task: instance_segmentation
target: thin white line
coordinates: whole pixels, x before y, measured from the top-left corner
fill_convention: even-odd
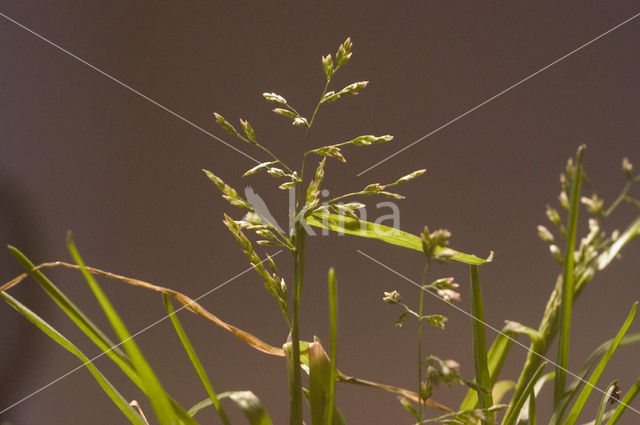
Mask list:
[[[145,332],[195,302],[223,287],[237,278],[243,275],[255,267],[251,266],[233,277],[196,298],[191,302],[180,307],[170,314],[165,316],[135,333],[128,338],[97,355],[86,362],[80,365],[59,377],[4,409],[0,411],[0,415],[4,413],[25,401],[77,371],[113,350],[129,340]],[[269,256],[272,258],[283,252],[280,250],[274,254]],[[260,262],[262,263],[268,260],[266,259]]]
[[[478,109],[532,78],[584,48],[636,18],[640,16],[640,12],[596,37],[540,69],[514,84],[503,90],[474,107],[458,116],[453,119],[421,137],[415,141],[357,174],[358,177],[367,172],[420,142],[452,124],[462,118]]]
[[[554,366],[563,370],[570,375],[596,390],[606,395],[606,392],[592,384],[570,371],[560,366],[556,363],[548,358],[532,350],[527,346],[521,343],[515,339],[507,335],[500,330],[485,322],[479,319],[472,314],[452,303],[439,297],[435,294],[426,290],[425,292],[447,304],[462,313],[497,333],[505,337],[514,343],[520,346]],[[357,248],[357,252],[391,272],[423,290],[421,285],[376,259],[370,256]],[[640,411],[620,401],[617,402],[640,415]]]
[[[100,69],[48,39],[6,15],[0,12],[0,16],[11,22],[49,44],[57,49],[70,56],[111,80],[160,108],[212,138],[222,143],[232,149],[257,163],[261,162],[249,155],[194,123],[168,108],[121,81],[104,71]]]

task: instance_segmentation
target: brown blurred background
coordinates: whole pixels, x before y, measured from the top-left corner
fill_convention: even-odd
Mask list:
[[[326,183],[333,195],[375,182],[388,182],[420,167],[429,173],[400,190],[408,198],[400,203],[402,229],[416,233],[425,225],[451,229],[454,247],[483,256],[495,250],[495,262],[481,269],[487,322],[500,329],[505,318],[536,326],[559,269],[536,234],[535,225],[545,222],[543,205],[556,202],[559,172],[580,143],[587,143],[586,170],[602,198],[610,202],[624,183],[619,163],[625,155],[640,168],[640,18],[632,21],[360,177],[355,175],[639,12],[636,1],[575,3],[539,2],[343,2],[339,3],[14,1],[2,1],[1,12],[258,159],[265,157],[214,125],[214,110],[235,122],[238,117],[248,118],[262,141],[285,160],[297,163],[301,150],[301,131],[270,112],[260,93],[273,90],[309,114],[325,82],[319,58],[335,49],[349,35],[354,43],[352,62],[335,77],[336,88],[360,79],[371,84],[361,95],[322,108],[310,142],[317,146],[369,133],[395,135],[394,142],[366,149],[346,149],[348,165],[329,160]],[[70,229],[88,264],[170,287],[196,297],[242,272],[248,263],[221,221],[223,212],[242,215],[224,202],[200,169],[208,167],[240,191],[249,184],[264,198],[280,221],[286,221],[287,196],[269,178],[240,176],[253,162],[8,21],[0,17],[0,243],[16,245],[36,262],[69,259],[63,239]],[[338,365],[345,373],[411,388],[415,386],[415,325],[393,328],[398,310],[379,301],[384,290],[397,289],[411,305],[417,301],[417,289],[356,252],[357,248],[417,281],[424,263],[420,255],[367,240],[334,237],[309,240],[302,337],[327,339],[326,273],[329,266],[336,266],[340,299]],[[252,389],[263,401],[277,424],[287,423],[285,362],[252,350],[227,333],[185,311],[180,315],[218,391]],[[78,362],[5,305],[0,306],[0,411],[78,366]],[[570,366],[576,371],[589,352],[616,332],[633,301],[640,298],[637,267],[640,260],[640,241],[626,249],[623,260],[595,279],[575,307]],[[14,424],[125,423],[125,419],[83,368],[0,415]],[[280,346],[287,335],[275,302],[265,292],[257,276],[247,273],[203,299],[202,304],[223,319]],[[172,394],[187,407],[205,396],[167,320],[136,338]],[[425,352],[460,361],[462,375],[470,379],[473,373],[469,318],[430,298],[425,310],[449,316],[446,330],[426,329]],[[411,421],[392,395],[342,385],[338,387],[339,405],[350,424],[399,424]],[[109,281],[102,282],[134,333],[164,316],[160,296]],[[11,292],[56,325],[91,356],[98,353],[30,280]],[[84,282],[73,272],[53,270],[48,274],[101,324],[105,323]],[[637,346],[621,349],[600,385],[618,377],[624,390],[640,375]],[[105,357],[95,361],[127,398],[142,398]],[[454,275],[462,285],[463,308],[468,309],[467,267],[455,265],[437,270],[430,276]],[[22,272],[7,250],[0,255],[0,283]],[[465,391],[438,390],[433,398],[454,406]],[[516,347],[504,375],[512,378],[526,352]],[[627,207],[612,219],[612,227],[625,225],[638,213]],[[283,272],[292,264],[286,253],[276,257]],[[202,423],[217,423],[213,413],[202,412]],[[631,411],[624,424],[638,422]]]

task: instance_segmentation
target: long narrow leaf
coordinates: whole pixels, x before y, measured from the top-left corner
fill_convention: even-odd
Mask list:
[[[615,337],[613,342],[591,375],[587,383],[583,389],[568,415],[564,425],[573,425],[582,411],[593,389],[597,383],[600,377],[625,334],[629,328],[636,314],[638,306],[638,302],[635,302],[627,318]]]
[[[230,422],[224,410],[220,404],[216,394],[203,366],[192,345],[175,313],[171,300],[168,295],[163,294],[164,305],[176,332],[191,362],[214,406],[218,414],[225,425],[230,425]]]
[[[487,360],[492,386],[495,384],[500,374],[503,365],[513,343],[512,339],[515,335],[506,326],[495,339],[491,346],[487,355]],[[459,410],[468,410],[475,409],[477,405],[477,393],[474,389],[469,389],[463,401],[460,405]]]
[[[493,404],[491,393],[492,387],[487,361],[487,349],[482,296],[477,265],[470,266],[471,282],[471,294],[472,312],[473,318],[472,322],[473,334],[473,349],[476,383],[481,387],[478,391],[479,401],[479,408],[484,409],[491,407]],[[489,422],[494,422],[491,414],[486,420],[482,419],[482,424],[485,425]]]
[[[146,425],[144,421],[136,411],[131,407],[127,401],[93,364],[87,356],[65,337],[39,316],[6,292],[0,292],[0,296],[10,305],[30,321],[48,336],[62,347],[80,359],[115,405],[119,408],[132,424],[139,425]]]
[[[315,227],[328,229],[339,233],[343,233],[356,236],[376,239],[394,245],[418,251],[423,252],[422,241],[420,237],[404,231],[391,227],[356,219],[351,217],[341,215],[326,213],[315,213],[305,218],[308,224]],[[474,265],[480,265],[492,260],[492,255],[486,259],[484,259],[457,251],[451,250],[453,253],[452,260]],[[442,247],[437,247],[435,253],[437,254],[446,248]]]
[[[571,320],[574,291],[574,254],[576,243],[578,213],[580,206],[580,196],[582,176],[582,164],[585,146],[581,145],[578,149],[574,173],[571,177],[571,200],[568,213],[567,232],[563,266],[563,280],[561,296],[558,351],[556,363],[556,377],[554,383],[554,406],[559,403],[564,394],[566,378],[566,370],[568,366],[568,360]]]
[[[142,381],[153,408],[161,425],[173,425],[177,415],[168,396],[131,336],[129,332],[104,292],[102,290],[93,275],[88,272],[82,258],[77,250],[70,234],[68,234],[67,239],[68,248],[74,260],[80,267],[83,275],[94,295],[101,306],[111,325],[116,333],[129,357],[134,368],[137,372]]]

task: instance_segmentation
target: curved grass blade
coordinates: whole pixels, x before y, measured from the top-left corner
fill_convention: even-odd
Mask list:
[[[635,382],[635,383],[629,390],[623,399],[621,403],[619,403],[608,422],[607,421],[607,425],[616,425],[622,415],[626,410],[627,406],[633,401],[640,391],[640,379]]]
[[[582,411],[587,400],[601,375],[618,346],[634,319],[638,306],[638,302],[635,302],[627,318],[609,347],[592,374],[569,413],[565,422],[563,423],[566,425],[573,425]]]
[[[487,350],[482,297],[477,265],[470,266],[471,282],[471,290],[473,341],[473,351],[476,382],[480,387],[477,392],[479,399],[479,406],[482,410],[491,407],[493,403],[491,392],[492,386],[487,361]],[[493,420],[491,412],[486,420],[481,421],[482,425],[486,425]],[[483,392],[481,389],[487,390]]]
[[[80,359],[115,405],[119,408],[132,424],[137,425],[146,425],[141,416],[130,406],[128,402],[91,362],[87,356],[65,337],[49,324],[34,312],[7,293],[0,291],[0,296],[11,306],[30,321],[43,332],[62,347]]]
[[[604,415],[608,404],[611,400],[614,392],[617,388],[617,381],[613,381],[607,388],[606,392],[601,401],[596,415],[595,422],[594,420],[595,425],[602,425]]]
[[[163,294],[163,301],[167,312],[178,336],[185,350],[209,397],[212,401],[215,408],[222,421],[226,425],[230,425],[230,422],[224,410],[221,406],[211,383],[201,362],[175,313],[171,300],[167,294]]]
[[[252,391],[231,391],[219,394],[217,399],[221,400],[227,398],[231,399],[236,405],[245,415],[251,425],[273,425],[271,420],[267,412],[258,397]],[[188,410],[188,415],[193,416],[206,407],[214,405],[210,398],[206,398],[196,404]]]
[[[320,228],[325,228],[340,233],[345,233],[350,235],[380,240],[389,244],[423,252],[422,241],[420,237],[404,231],[391,227],[356,219],[346,216],[319,212],[306,217],[306,221],[309,225]],[[481,265],[492,260],[492,255],[485,259],[453,250],[449,248],[438,247],[435,252],[436,254],[445,249],[449,250],[453,252],[452,260],[474,265]]]
[[[574,253],[576,244],[578,212],[580,207],[580,196],[582,176],[582,164],[585,146],[581,145],[578,149],[574,171],[571,183],[571,200],[567,220],[567,234],[563,265],[559,329],[559,336],[556,372],[556,377],[554,383],[554,405],[560,403],[565,391],[566,371],[568,364],[568,360],[571,320],[572,309],[575,286],[574,265]]]
[[[177,415],[168,396],[131,336],[129,332],[104,292],[102,290],[94,277],[87,270],[85,264],[76,248],[70,233],[67,236],[67,242],[68,248],[74,260],[80,268],[83,275],[94,295],[98,301],[106,316],[121,342],[141,380],[158,419],[161,425],[173,425],[177,419]]]
[[[502,425],[513,425],[516,421],[523,406],[530,395],[534,390],[535,385],[547,365],[547,362],[543,362],[534,373],[517,399],[511,401],[511,405],[504,418],[503,419]]]

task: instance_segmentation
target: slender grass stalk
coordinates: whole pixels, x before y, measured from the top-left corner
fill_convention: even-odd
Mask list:
[[[335,276],[335,270],[331,267],[328,274],[329,307],[330,329],[330,375],[327,399],[326,420],[326,425],[333,425],[333,414],[335,403],[335,386],[337,378],[336,360],[337,348],[337,326],[338,314],[337,307],[338,299],[337,282]]]
[[[417,342],[417,370],[418,374],[417,387],[417,393],[419,398],[416,415],[420,422],[423,421],[425,404],[427,397],[424,397],[422,388],[423,382],[423,356],[422,352],[424,319],[423,321],[424,309],[424,295],[426,290],[426,275],[429,268],[429,261],[426,262],[423,273],[422,286],[420,289],[418,311]]]
[[[568,216],[567,227],[567,234],[563,266],[563,270],[560,312],[560,330],[557,359],[556,376],[554,383],[554,404],[559,404],[564,394],[566,379],[566,370],[568,366],[568,360],[572,307],[575,287],[574,264],[575,266],[574,253],[576,244],[578,212],[580,207],[580,197],[582,174],[582,165],[585,146],[583,145],[578,148],[575,165],[575,170],[572,177],[571,190],[571,197]]]
[[[473,318],[472,322],[473,332],[473,344],[474,362],[476,377],[476,382],[479,386],[478,394],[479,406],[485,409],[491,407],[493,403],[491,392],[492,386],[490,375],[487,362],[487,347],[484,320],[483,304],[477,265],[470,265],[471,283],[471,294],[472,312]],[[493,422],[493,412],[488,418],[482,420],[482,424],[486,425]]]
[[[305,242],[306,232],[302,223],[296,221],[295,228],[295,251],[293,251],[294,267],[294,273],[292,309],[292,317],[291,321],[292,325],[291,337],[292,343],[292,364],[290,380],[290,425],[302,425],[303,416],[302,409],[302,389],[300,363],[300,318],[300,303],[304,278],[305,248]]]

